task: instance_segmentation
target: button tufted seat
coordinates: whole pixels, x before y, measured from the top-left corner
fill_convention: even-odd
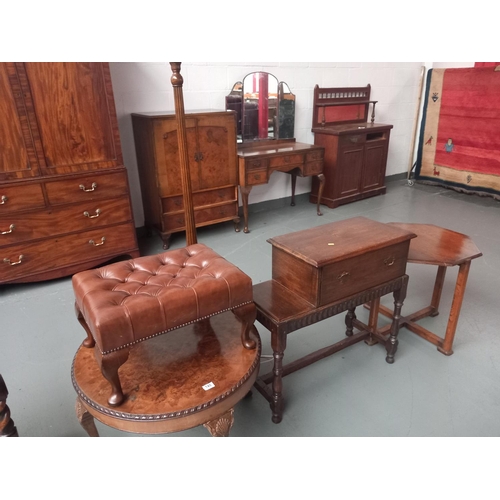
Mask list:
[[[129,351],[135,344],[189,324],[197,322],[231,309],[242,323],[241,337],[243,345],[250,349],[255,347],[255,342],[249,337],[256,313],[252,292],[252,280],[244,273],[204,244],[194,244],[181,249],[171,250],[157,255],[141,257],[78,273],[73,276],[72,282],[75,295],[75,307],[78,319],[87,332],[85,347],[94,347],[102,373],[111,384],[113,392],[107,402],[115,406],[121,404],[124,398],[117,370],[128,358]]]

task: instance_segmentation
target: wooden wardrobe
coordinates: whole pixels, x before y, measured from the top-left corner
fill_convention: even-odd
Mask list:
[[[127,174],[123,162],[108,63],[79,62],[75,63],[8,63],[0,63],[0,283],[32,282],[61,277],[92,267],[121,256],[137,257],[139,253],[131,205]]]

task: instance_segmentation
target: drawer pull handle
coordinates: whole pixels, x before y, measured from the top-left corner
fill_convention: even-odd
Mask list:
[[[93,239],[89,240],[89,244],[96,247],[104,245],[106,238],[104,237],[102,237],[100,243],[96,243]]]
[[[395,257],[393,256],[388,258],[387,257],[384,261],[384,264],[387,266],[392,266],[395,262]]]
[[[344,280],[344,279],[351,275],[350,274],[349,272],[342,272],[337,278],[342,284]]]
[[[82,184],[79,185],[79,188],[85,192],[90,192],[94,191],[97,187],[97,183],[93,182],[91,186],[91,188],[87,188]]]
[[[8,199],[7,196],[3,195],[1,198],[0,203],[0,205],[2,205],[6,203]]]
[[[357,136],[353,136],[355,137],[350,137],[350,142],[355,143],[357,143],[359,141],[359,137]]]
[[[256,167],[260,167],[261,165],[261,161],[259,160],[255,160],[251,162],[251,166]]]
[[[95,215],[90,215],[88,211],[83,212],[83,215],[91,219],[99,217],[101,213],[101,211],[99,208],[95,210]]]
[[[16,225],[12,224],[9,226],[9,230],[7,231],[0,232],[0,235],[4,235],[12,233],[15,228],[15,226]]]
[[[24,257],[24,255],[20,255],[19,258],[20,259],[16,262],[11,262],[11,260],[7,258],[5,258],[4,257],[3,262],[12,266],[18,265],[21,264]]]

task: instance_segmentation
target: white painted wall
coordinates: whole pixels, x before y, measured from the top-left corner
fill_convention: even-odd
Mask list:
[[[418,92],[422,65],[428,67],[457,67],[472,66],[472,63],[370,62],[364,63],[258,62],[182,62],[181,73],[184,79],[183,92],[186,112],[205,109],[224,109],[225,98],[234,83],[250,72],[262,70],[273,74],[281,81],[285,81],[296,96],[295,138],[298,142],[314,143],[314,138],[311,130],[313,89],[316,84],[327,87],[362,86],[370,83],[372,88],[371,98],[378,101],[376,108],[376,122],[392,124],[386,175],[390,175],[407,172],[414,155],[411,147],[414,122],[417,117]],[[173,92],[170,80],[172,74],[169,62],[111,62],[110,66],[125,165],[128,171],[136,227],[143,227],[144,219],[130,113],[135,112],[168,111],[174,112]],[[274,173],[267,185],[254,187],[250,195],[249,204],[290,196],[290,176]],[[297,178],[297,194],[308,192],[310,188],[310,178]]]

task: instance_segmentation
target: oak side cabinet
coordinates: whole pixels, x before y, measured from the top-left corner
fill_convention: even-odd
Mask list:
[[[239,232],[238,180],[236,126],[236,113],[232,111],[201,111],[185,114],[186,131],[194,210],[195,225],[199,227],[232,220],[235,226],[235,230]],[[176,117],[174,113],[153,113],[132,113],[132,122],[145,219],[145,226],[149,234],[154,230],[160,233],[163,243],[163,248],[168,250],[171,234],[186,230],[182,190]]]
[[[363,87],[331,88],[315,87],[313,111],[313,121],[314,145],[325,147],[324,168],[325,183],[321,202],[330,208],[384,193],[386,192],[385,179],[390,133],[394,125],[374,123],[376,101],[370,101],[370,85]],[[311,203],[317,203],[319,181],[313,177],[310,199]],[[373,110],[371,122],[368,121],[368,110],[371,105]]]
[[[108,62],[2,62],[0,66],[0,283],[34,282],[70,275],[119,257],[137,257],[139,253],[131,205],[127,173],[123,161]]]

